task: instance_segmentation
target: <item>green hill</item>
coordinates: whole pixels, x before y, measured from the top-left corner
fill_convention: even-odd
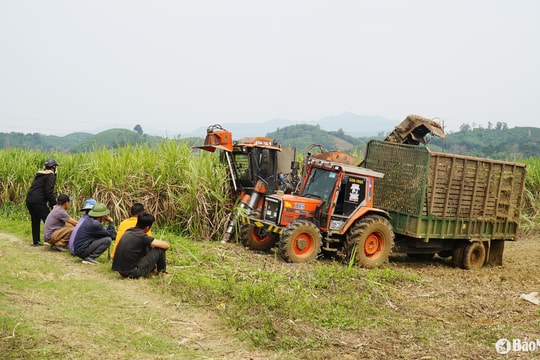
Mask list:
[[[37,133],[25,134],[18,132],[12,132],[8,133],[0,133],[0,149],[5,148],[10,148],[14,147],[21,148],[26,148],[38,150],[45,152],[63,152],[83,141],[87,138],[92,136],[92,134],[80,132],[70,134],[66,136],[62,137],[51,135],[44,135]]]
[[[528,127],[517,127],[509,129],[505,126],[493,128],[471,128],[467,126],[462,126],[459,132],[451,133],[447,135],[446,139],[442,140],[438,138],[433,139],[432,144],[439,146],[446,152],[463,155],[482,157],[503,160],[513,160],[523,158],[536,157],[540,156],[540,128]]]
[[[328,150],[333,150],[350,151],[356,147],[367,144],[367,140],[360,138],[355,138],[346,134],[341,130],[333,132],[329,132],[321,129],[319,125],[297,124],[278,129],[276,131],[266,134],[266,136],[276,140],[280,144],[284,146],[293,146],[300,150],[307,148],[310,144],[317,144],[321,145]]]
[[[71,148],[70,149],[71,152],[85,152],[93,150],[95,148],[116,148],[131,144],[140,144],[145,143],[151,146],[158,144],[164,138],[145,134],[140,134],[135,131],[124,129],[120,129],[110,129],[91,136],[85,139]]]
[[[530,157],[536,157],[540,155],[540,128],[528,127],[517,127],[509,129],[505,123],[499,123],[494,127],[484,128],[480,127],[474,128],[465,124],[461,126],[460,131],[447,134],[446,139],[433,138],[429,147],[435,150],[456,154],[481,157],[504,160],[513,160]],[[98,148],[115,148],[130,144],[146,144],[153,146],[166,139],[150,135],[127,129],[110,129],[94,135],[80,132],[61,137],[37,134],[9,133],[0,133],[0,149],[14,147],[26,148],[48,152],[86,152]],[[342,130],[328,132],[321,129],[319,125],[296,124],[280,128],[266,134],[255,133],[251,136],[266,136],[272,138],[284,146],[295,146],[300,154],[311,144],[318,144],[329,150],[338,150],[350,153],[360,158],[370,139],[383,139],[386,134],[380,134],[376,137],[368,137],[356,138],[347,134]],[[177,138],[173,140],[186,142],[191,145],[201,145],[204,139],[196,138]]]
[[[473,128],[468,125],[462,125],[459,132],[449,133],[444,140],[434,136],[429,144],[431,149],[455,154],[503,160],[513,160],[540,156],[540,128],[526,127],[516,127],[510,129],[503,123],[493,128]],[[321,130],[319,126],[307,125],[292,125],[277,130],[266,135],[282,145],[294,146],[301,151],[311,144],[319,144],[330,150],[339,150],[351,153],[356,156],[365,149],[370,139],[384,139],[383,133],[380,137],[356,138],[346,135],[343,131],[331,132]]]

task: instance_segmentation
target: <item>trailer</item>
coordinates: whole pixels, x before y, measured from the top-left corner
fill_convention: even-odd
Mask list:
[[[453,264],[464,269],[477,269],[487,264],[502,265],[504,242],[516,240],[526,176],[526,166],[521,164],[488,159],[433,152],[426,147],[372,140],[368,144],[364,163],[365,167],[385,174],[384,178],[378,180],[374,206],[389,212],[395,235],[394,252],[405,253],[416,258],[430,258],[437,254],[442,257],[452,256]]]

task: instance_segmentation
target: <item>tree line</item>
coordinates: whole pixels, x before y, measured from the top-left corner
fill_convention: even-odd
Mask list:
[[[501,160],[513,160],[540,156],[540,128],[532,127],[520,127],[508,128],[507,123],[499,122],[485,128],[474,124],[462,124],[459,131],[447,134],[446,139],[435,138],[429,143],[431,149],[455,154],[489,158]],[[37,150],[45,152],[64,152],[71,153],[92,151],[97,148],[115,149],[130,144],[145,144],[149,146],[154,146],[166,138],[144,134],[140,125],[131,130],[125,129],[110,129],[98,134],[82,133],[74,133],[62,137],[37,133],[25,134],[17,132],[5,133],[0,133],[0,149],[15,148],[23,148]],[[298,124],[277,129],[267,134],[253,134],[253,136],[266,136],[272,138],[278,143],[284,146],[294,146],[301,152],[312,144],[318,144],[329,150],[338,150],[350,153],[356,156],[364,151],[369,141],[373,139],[383,139],[387,134],[381,133],[375,137],[362,137],[358,138],[348,135],[341,128],[337,131],[324,131],[317,125]],[[176,140],[186,142],[193,145],[199,145],[203,143],[203,138],[177,138]]]

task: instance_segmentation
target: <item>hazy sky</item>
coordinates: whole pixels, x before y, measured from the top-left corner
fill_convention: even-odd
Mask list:
[[[457,0],[452,1],[382,0],[319,1],[315,0],[221,0],[158,1],[126,0],[0,0],[0,132],[16,131],[63,135],[76,131],[95,132],[114,127],[132,128],[139,123],[146,132],[174,135],[217,123],[261,122],[278,118],[299,121],[313,121],[326,116],[349,112],[361,115],[378,115],[401,122],[410,113],[443,119],[449,130],[456,130],[463,123],[485,125],[504,121],[510,126],[540,126],[540,0]]]

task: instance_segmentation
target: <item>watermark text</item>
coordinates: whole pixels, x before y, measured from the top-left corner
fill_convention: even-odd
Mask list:
[[[540,339],[533,340],[523,339],[514,339],[510,340],[505,338],[501,338],[495,343],[495,347],[496,351],[500,354],[507,354],[511,352],[540,352]]]

